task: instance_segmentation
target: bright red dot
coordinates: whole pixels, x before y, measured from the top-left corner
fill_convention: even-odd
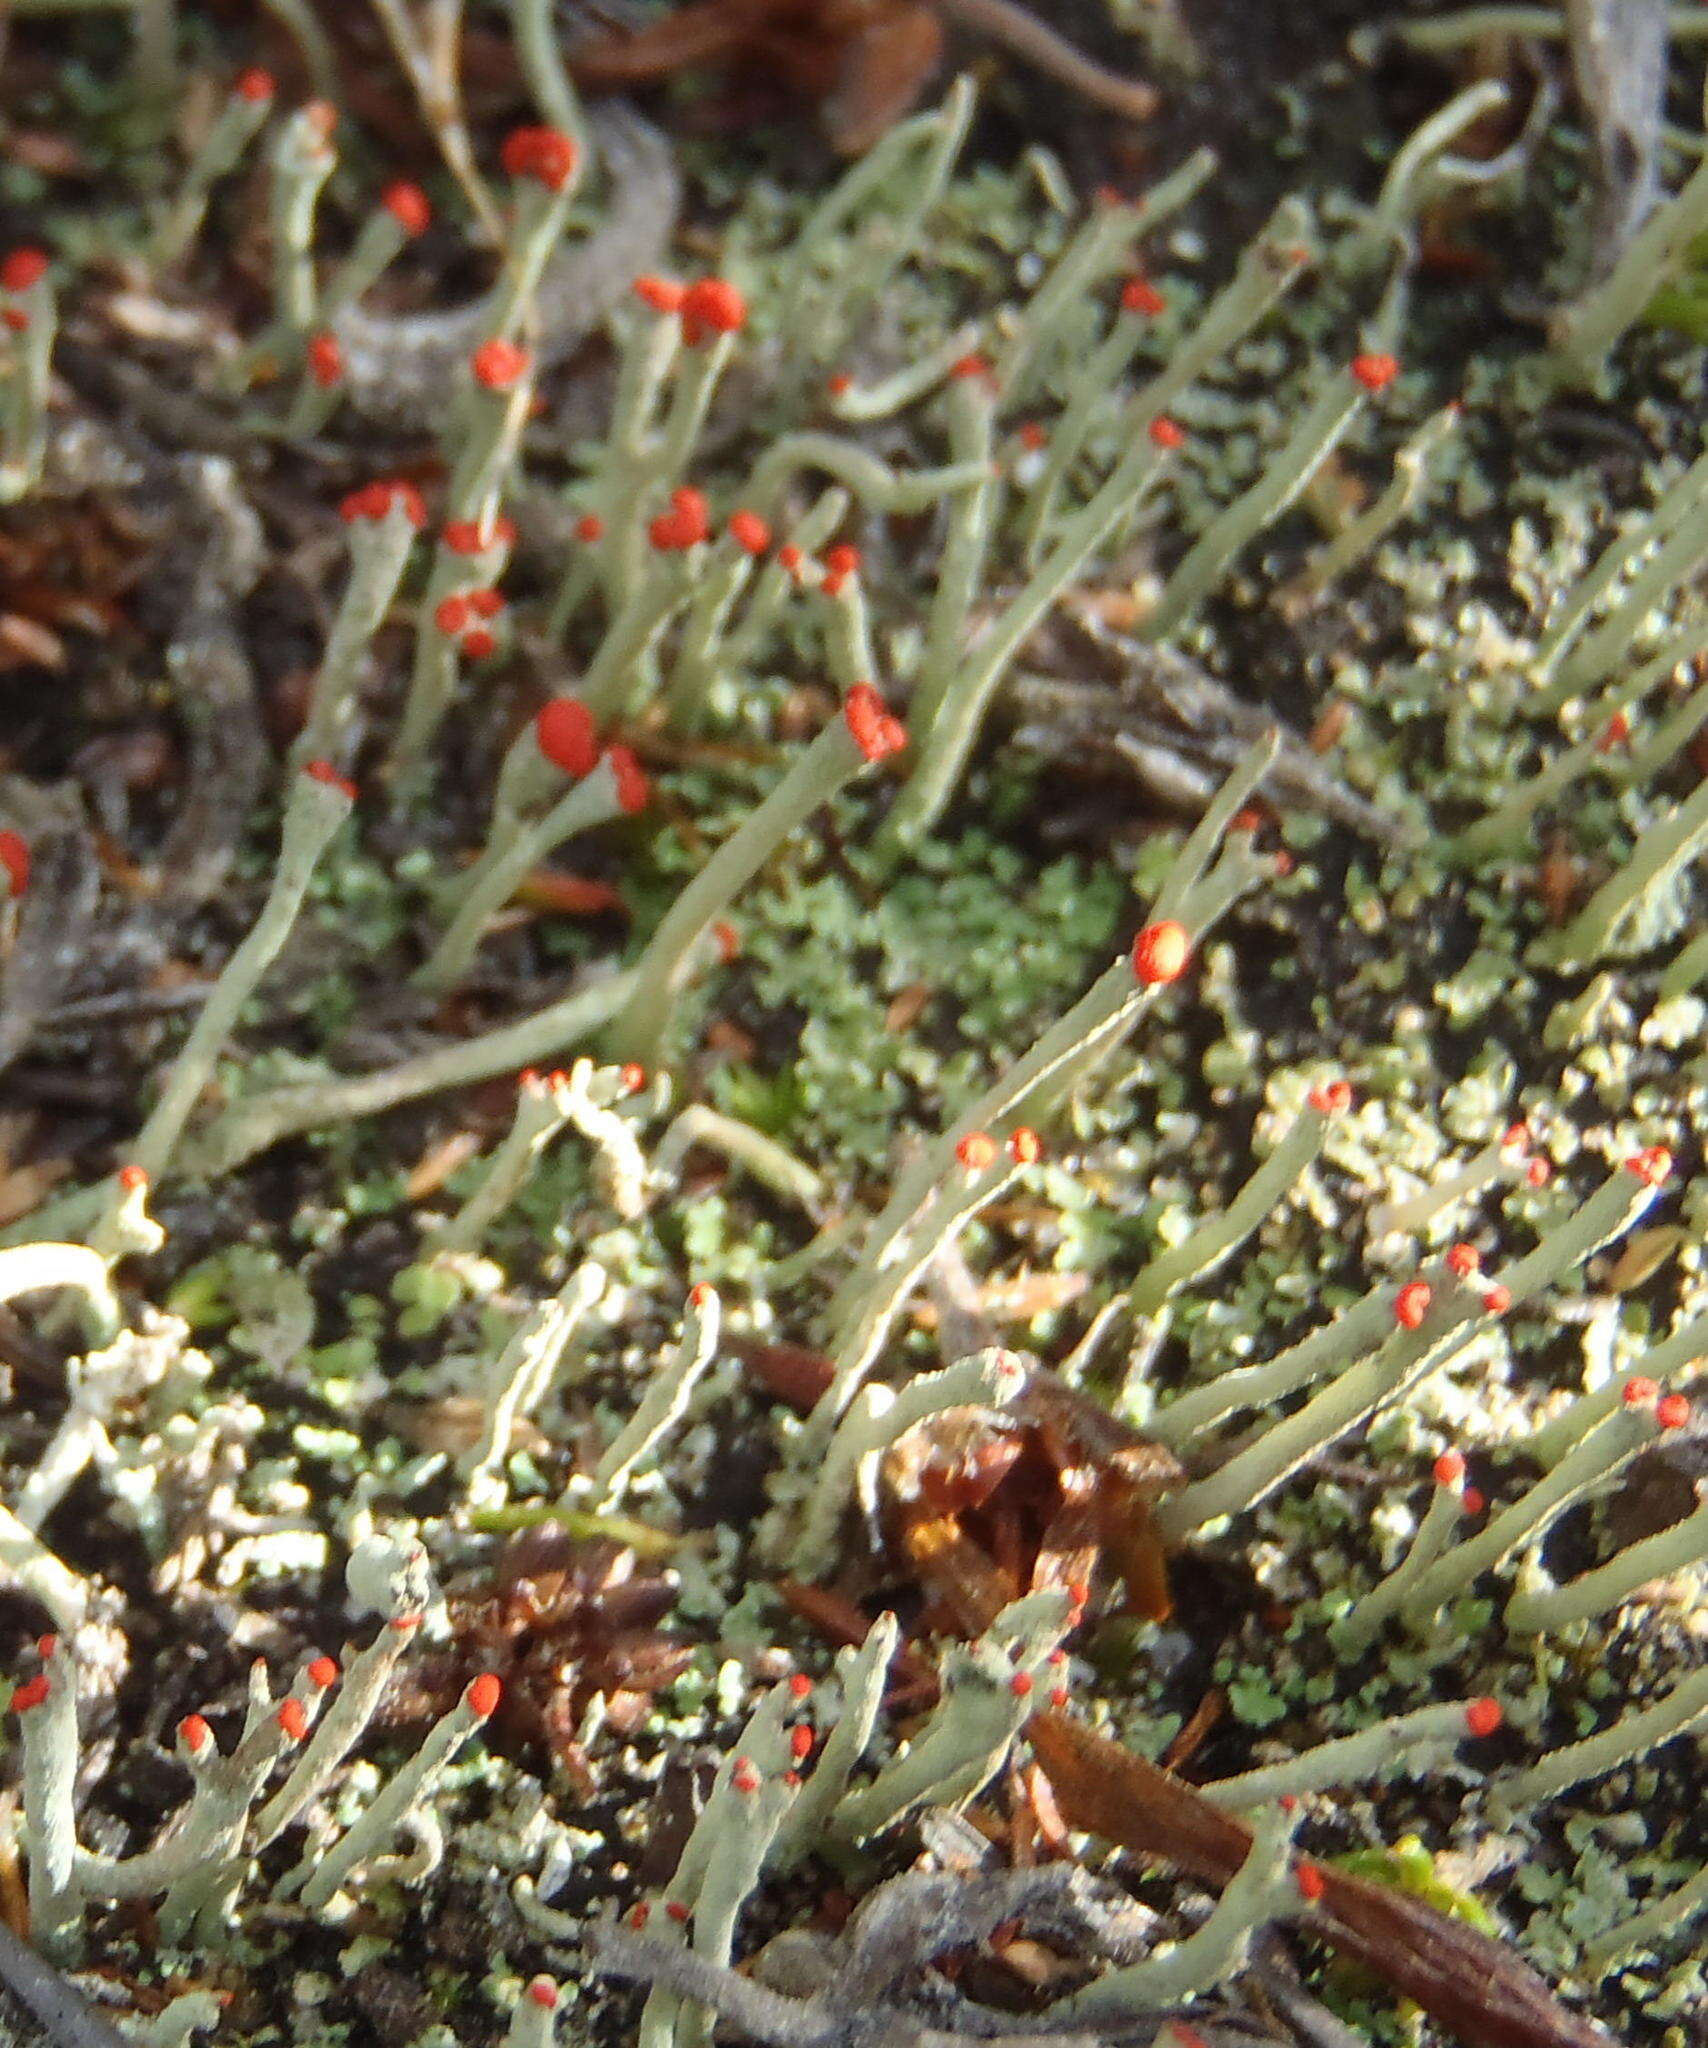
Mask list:
[[[1404,1284],[1397,1292],[1394,1304],[1394,1320],[1402,1328],[1414,1331],[1421,1326],[1430,1306],[1432,1291],[1428,1283],[1421,1280],[1414,1280]]]
[[[743,296],[733,285],[718,277],[706,277],[694,281],[683,293],[680,306],[684,340],[690,346],[699,346],[719,334],[732,334],[739,331],[746,322],[747,310]]]
[[[680,311],[686,288],[678,282],[655,275],[642,275],[635,279],[631,288],[636,296],[653,310],[661,314],[673,314]]]
[[[343,378],[345,371],[344,353],[337,337],[329,332],[314,335],[307,344],[307,360],[310,373],[315,383],[324,389],[334,388]]]
[[[905,728],[890,714],[880,693],[870,683],[858,683],[851,687],[844,701],[843,714],[850,733],[863,757],[869,762],[875,762],[907,745]]]
[[[306,776],[338,791],[353,802],[359,793],[354,782],[338,773],[331,763],[323,758],[316,758],[305,764],[303,772]]]
[[[1157,986],[1174,982],[1184,974],[1191,958],[1191,942],[1185,928],[1175,920],[1165,919],[1147,926],[1138,933],[1132,949],[1132,966],[1136,979],[1145,986]]]
[[[738,509],[729,519],[727,529],[732,540],[749,555],[758,556],[767,552],[771,543],[771,530],[769,525],[759,514],[747,509]]]
[[[1659,1187],[1669,1176],[1672,1169],[1672,1155],[1666,1147],[1655,1146],[1644,1149],[1626,1160],[1626,1170],[1649,1187]]]
[[[632,751],[624,745],[613,745],[608,751],[606,758],[614,779],[619,807],[625,814],[634,815],[645,809],[650,797],[650,783]]]
[[[554,192],[562,191],[574,176],[579,156],[577,145],[571,136],[556,128],[538,126],[517,128],[507,136],[501,148],[501,164],[507,175],[513,178],[530,178]]]
[[[408,181],[399,180],[387,186],[381,197],[381,206],[392,216],[407,235],[413,238],[425,232],[431,221],[431,206],[420,186]]]
[[[1353,358],[1349,367],[1353,378],[1370,393],[1378,393],[1386,388],[1398,373],[1400,365],[1396,357],[1387,352],[1360,353]]]
[[[11,896],[20,898],[26,889],[30,874],[31,858],[28,844],[19,832],[0,829],[0,870],[4,871]]]
[[[508,390],[521,380],[529,369],[531,360],[528,351],[513,342],[500,338],[494,338],[482,344],[471,356],[471,370],[477,382],[487,389],[495,391]]]
[[[31,246],[24,246],[12,250],[0,259],[0,287],[9,293],[22,294],[41,281],[49,268],[49,258],[42,249]]]
[[[1465,1721],[1468,1732],[1474,1737],[1484,1738],[1492,1734],[1502,1725],[1503,1715],[1500,1703],[1492,1697],[1484,1696],[1469,1702],[1465,1710]]]

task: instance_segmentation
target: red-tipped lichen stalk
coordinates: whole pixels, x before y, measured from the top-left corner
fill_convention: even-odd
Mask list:
[[[1078,345],[1086,306],[1107,279],[1134,271],[1141,239],[1186,205],[1214,172],[1216,159],[1210,151],[1200,149],[1135,203],[1099,201],[1093,205],[1022,310],[996,362],[997,384],[1009,408],[1029,402],[1068,345]]]
[[[1189,384],[1253,330],[1307,266],[1312,248],[1309,211],[1295,198],[1284,199],[1265,228],[1242,252],[1231,280],[1167,351],[1162,368],[1142,389],[1134,403],[1141,417],[1166,414]],[[1092,429],[1138,349],[1155,332],[1160,298],[1147,283],[1144,291],[1125,292],[1113,331],[1073,377],[1066,409],[1051,429],[1047,457],[1028,494],[1020,525],[1028,560],[1035,561],[1053,524],[1057,502]]]
[[[685,288],[673,280],[648,275],[635,280],[630,317],[619,329],[617,380],[602,456],[586,502],[591,506],[577,535],[582,548],[572,559],[551,614],[553,634],[560,633],[571,613],[571,577],[578,592],[585,581],[583,564],[595,571],[611,610],[619,613],[630,601],[649,561],[645,511],[661,399],[683,343],[679,309]]]
[[[439,991],[455,984],[472,961],[489,920],[515,893],[525,878],[554,848],[576,834],[645,808],[649,794],[646,779],[627,747],[607,749],[595,768],[567,791],[543,815],[531,819],[513,815],[495,823],[495,831],[480,859],[459,883],[455,914],[433,952],[413,978],[419,986]]]
[[[1461,1453],[1449,1450],[1436,1459],[1433,1469],[1434,1491],[1406,1555],[1374,1588],[1359,1597],[1350,1610],[1330,1629],[1331,1640],[1338,1653],[1346,1659],[1359,1657],[1389,1620],[1399,1613],[1421,1577],[1447,1549],[1466,1513],[1465,1462]]]
[[[1159,1253],[1140,1273],[1127,1293],[1133,1314],[1153,1317],[1176,1290],[1216,1269],[1273,1211],[1298,1178],[1320,1153],[1329,1119],[1351,1104],[1333,1085],[1313,1091],[1291,1126],[1241,1189],[1223,1209],[1204,1219],[1184,1240]]]
[[[1203,1797],[1227,1811],[1242,1812],[1272,1800],[1378,1781],[1397,1772],[1421,1775],[1432,1771],[1464,1741],[1484,1739],[1499,1728],[1503,1718],[1497,1701],[1487,1697],[1437,1704],[1373,1723],[1351,1735],[1315,1745],[1285,1762],[1200,1786]]]
[[[257,1851],[276,1839],[322,1792],[366,1728],[390,1684],[398,1662],[416,1641],[433,1593],[425,1552],[416,1544],[372,1536],[355,1545],[346,1572],[346,1582],[356,1606],[377,1612],[380,1624],[372,1643],[343,1662],[337,1691],[282,1786],[255,1817],[252,1842]]]
[[[724,535],[703,570],[690,601],[677,644],[667,694],[670,724],[677,730],[691,730],[706,709],[709,691],[725,669],[725,638],[734,607],[772,548],[771,525],[757,514],[743,507],[729,517]]]
[[[835,1422],[871,1364],[882,1341],[881,1322],[873,1322],[874,1289],[887,1289],[890,1268],[905,1255],[963,1140],[979,1131],[1007,1141],[1021,1124],[1044,1126],[1055,1109],[1134,1027],[1153,1001],[1184,971],[1194,942],[1266,868],[1245,834],[1223,847],[1228,826],[1266,771],[1275,753],[1272,739],[1248,750],[1183,846],[1132,952],[1118,957],[1083,996],[939,1138],[896,1174],[890,1198],[862,1241],[861,1256],[825,1311],[832,1346],[845,1359],[836,1398],[821,1400],[812,1422],[821,1431]],[[856,1343],[854,1333],[864,1323],[867,1335]]]
[[[1524,851],[1531,844],[1537,812],[1557,806],[1574,783],[1589,773],[1631,787],[1646,784],[1708,718],[1708,683],[1702,684],[1661,721],[1642,756],[1616,754],[1608,742],[1629,729],[1629,711],[1659,687],[1670,683],[1681,663],[1694,662],[1708,646],[1708,625],[1693,615],[1685,627],[1667,636],[1654,656],[1627,672],[1583,709],[1581,737],[1552,755],[1534,775],[1510,783],[1500,801],[1448,842],[1447,851],[1457,865],[1476,867],[1498,855]]]
[[[787,605],[801,588],[811,559],[843,523],[850,503],[848,493],[834,486],[820,492],[805,515],[793,525],[750,584],[747,602],[721,644],[722,674],[737,678],[752,668],[761,647]]]
[[[16,502],[39,481],[46,444],[51,357],[56,330],[56,304],[50,260],[42,249],[26,246],[13,248],[0,259],[0,366],[5,372],[4,410],[0,412],[0,504]]]
[[[377,632],[386,620],[405,571],[415,536],[425,523],[424,507],[413,486],[400,482],[376,482],[347,495],[339,511],[347,531],[350,559],[348,578],[312,688],[307,717],[291,753],[298,766],[313,758],[336,758],[342,752],[362,666]]]
[[[25,1843],[29,1853],[28,1897],[32,1940],[49,1956],[64,1956],[73,1943],[80,1906],[73,1886],[76,1854],[75,1801],[79,1756],[75,1665],[62,1637],[43,1638],[45,1669],[15,1690],[10,1704],[18,1718],[22,1753],[21,1786]]]
[[[575,137],[560,128],[543,126],[514,129],[505,139],[501,153],[502,166],[517,192],[515,212],[506,243],[505,266],[490,318],[489,332],[513,340],[522,330],[546,266],[564,230],[579,181],[584,156]]]
[[[1411,1236],[1421,1232],[1443,1210],[1504,1182],[1538,1188],[1546,1185],[1553,1172],[1546,1157],[1531,1150],[1530,1133],[1524,1123],[1516,1123],[1474,1155],[1466,1165],[1421,1189],[1417,1194],[1377,1205],[1370,1213],[1368,1226],[1371,1239],[1400,1234]]]
[[[1419,1632],[1428,1630],[1448,1601],[1470,1590],[1480,1575],[1499,1566],[1521,1546],[1539,1539],[1563,1512],[1602,1487],[1662,1433],[1688,1419],[1670,1408],[1663,1412],[1652,1388],[1633,1380],[1619,1411],[1597,1425],[1578,1445],[1507,1507],[1491,1515],[1480,1532],[1455,1544],[1417,1578],[1401,1609],[1407,1623]]]
[[[1242,549],[1295,502],[1374,395],[1385,389],[1399,368],[1392,356],[1373,351],[1354,357],[1350,365],[1330,367],[1320,393],[1282,445],[1269,459],[1256,480],[1215,518],[1171,576],[1152,610],[1140,622],[1145,637],[1160,640],[1169,636],[1213,589]]]
[[[633,991],[606,1037],[610,1057],[656,1065],[668,1034],[676,999],[690,976],[702,939],[790,833],[866,768],[906,745],[906,735],[870,687],[850,692],[842,715],[832,719],[790,766],[780,782],[712,856],[671,906],[636,967]]]
[[[517,1999],[504,2035],[502,2048],[550,2048],[554,2040],[562,1993],[556,1979],[539,1973],[528,1980]]]
[[[660,424],[649,479],[654,488],[679,484],[695,451],[716,390],[747,317],[746,301],[733,284],[722,278],[707,275],[686,286],[679,311],[684,347],[675,360],[675,377],[668,408]]]
[[[844,542],[826,550],[820,592],[825,604],[825,666],[831,680],[840,690],[849,691],[876,672],[877,662],[858,549]]]
[[[269,115],[276,92],[271,75],[253,66],[238,76],[182,176],[177,193],[155,232],[149,253],[154,264],[164,267],[176,262],[194,240],[204,220],[212,186],[235,167]]]
[[[340,316],[366,293],[408,244],[426,232],[432,217],[430,204],[419,186],[401,179],[387,186],[358,232],[354,245],[323,287],[318,316],[323,326],[333,330]]]
[[[480,1179],[459,1208],[432,1232],[427,1245],[433,1256],[478,1252],[491,1226],[514,1200],[552,1140],[569,1124],[568,1077],[557,1071],[543,1074],[530,1067],[519,1077],[511,1125],[485,1162]],[[506,1432],[501,1451],[507,1456],[510,1441]]]
[[[490,1719],[502,1696],[500,1680],[485,1672],[470,1682],[454,1707],[432,1726],[413,1757],[393,1775],[371,1804],[329,1850],[298,1865],[280,1887],[282,1896],[299,1891],[304,1911],[321,1913],[358,1865],[384,1852],[408,1817],[466,1741]]]
[[[1553,1633],[1604,1614],[1647,1584],[1678,1574],[1697,1570],[1708,1562],[1708,1499],[1703,1499],[1691,1513],[1651,1536],[1626,1545],[1604,1564],[1562,1585],[1525,1588],[1508,1601],[1503,1620],[1509,1632],[1519,1634]],[[1664,1395],[1662,1401],[1684,1401],[1682,1395]]]
[[[1043,1688],[1051,1684],[1050,1658],[1079,1613],[1068,1593],[1051,1589],[1026,1595],[1005,1607],[979,1639],[968,1645],[951,1645],[942,1655],[942,1698],[906,1748],[880,1770],[876,1778],[844,1799],[831,1820],[831,1838],[854,1844],[867,1840],[921,1804],[960,1804],[975,1795],[1001,1767]]]
[[[295,355],[317,325],[318,294],[314,261],[315,214],[318,198],[337,161],[332,139],[337,115],[327,102],[313,100],[288,117],[275,133],[271,158],[270,219],[274,301],[271,345]]]
[[[937,707],[928,730],[918,735],[919,756],[886,821],[879,843],[893,856],[913,845],[934,826],[971,752],[991,698],[1025,642],[1120,520],[1128,516],[1162,475],[1177,439],[1161,430],[1168,422],[1132,420],[1125,452],[1090,500],[1067,520],[1048,556],[971,647],[956,650],[954,670],[947,680],[923,678],[921,684]]]
[[[716,1358],[721,1324],[721,1305],[716,1291],[703,1281],[690,1289],[680,1337],[671,1356],[655,1369],[638,1406],[598,1462],[592,1478],[590,1504],[601,1512],[619,1505],[635,1472],[654,1457],[665,1436],[683,1416],[699,1382]]]
[[[535,364],[531,351],[496,336],[472,352],[463,404],[451,431],[458,450],[446,501],[446,519],[417,614],[415,654],[399,726],[387,762],[386,775],[395,790],[412,794],[426,772],[432,742],[450,705],[463,655],[462,627],[473,622],[455,609],[477,586],[460,537],[466,532],[496,536],[506,528],[499,506],[531,405]]]
[[[1412,1280],[1386,1294],[1394,1327],[1385,1340],[1369,1353],[1353,1353],[1345,1368],[1302,1407],[1274,1425],[1212,1473],[1164,1501],[1156,1512],[1156,1524],[1168,1539],[1179,1541],[1209,1520],[1250,1509],[1380,1405],[1397,1401],[1461,1350],[1489,1311],[1473,1289],[1434,1288],[1427,1280]],[[1655,1184],[1621,1167],[1574,1212],[1552,1228],[1533,1250],[1506,1269],[1501,1287],[1505,1307],[1530,1298],[1635,1222],[1654,1198]],[[1331,1325],[1339,1341],[1325,1341],[1325,1359],[1345,1357],[1345,1335],[1356,1310]]]
[[[779,1834],[774,1857],[779,1867],[787,1868],[805,1854],[814,1853],[833,1814],[844,1798],[851,1775],[871,1742],[900,1635],[899,1622],[887,1611],[872,1624],[863,1642],[839,1651],[835,1666],[840,1698],[813,1770]]]
[[[656,649],[665,629],[693,592],[712,527],[705,496],[691,486],[678,486],[672,493],[668,509],[647,522],[648,559],[627,600],[609,624],[579,686],[581,695],[602,723],[623,711],[637,710],[657,682]]]
[[[1667,1336],[1644,1351],[1633,1364],[1610,1374],[1603,1383],[1577,1398],[1565,1410],[1540,1426],[1526,1442],[1525,1456],[1546,1467],[1553,1465],[1597,1424],[1623,1406],[1626,1387],[1639,1378],[1664,1385],[1680,1375],[1694,1371],[1708,1355],[1708,1313],[1687,1319]]]

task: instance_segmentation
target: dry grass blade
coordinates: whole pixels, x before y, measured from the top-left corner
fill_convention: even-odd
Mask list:
[[[1414,2001],[1471,2048],[1610,2048],[1602,2029],[1565,2009],[1515,1951],[1409,1895],[1324,1866],[1325,1891],[1304,1927]],[[1028,1734],[1067,1825],[1100,1835],[1137,1854],[1159,1858],[1215,1886],[1226,1884],[1245,1857],[1252,1836],[1246,1827],[1206,1801],[1191,1786],[1063,1715],[1044,1712],[1028,1723]]]

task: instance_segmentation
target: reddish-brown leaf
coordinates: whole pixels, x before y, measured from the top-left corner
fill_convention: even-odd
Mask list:
[[[1513,1949],[1401,1891],[1319,1865],[1326,1885],[1318,1908],[1301,1924],[1342,1954],[1356,1960],[1433,2016],[1471,2048],[1611,2048],[1609,2037],[1592,2022],[1567,2010]],[[1067,1824],[1118,1843],[1136,1854],[1160,1858],[1214,1886],[1224,1886],[1245,1859],[1251,1831],[1175,1777],[1062,1714],[1048,1712],[1033,1717],[1027,1732]]]

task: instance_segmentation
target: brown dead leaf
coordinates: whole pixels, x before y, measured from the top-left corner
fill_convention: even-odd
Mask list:
[[[404,1187],[408,1201],[417,1202],[438,1191],[458,1168],[479,1152],[482,1143],[478,1135],[469,1130],[460,1130],[449,1134],[429,1147],[409,1173]]]
[[[1411,1999],[1471,2048],[1613,2048],[1602,2029],[1566,2009],[1514,1950],[1408,1894],[1321,1864],[1324,1887],[1319,1904],[1297,1924]],[[1231,1879],[1250,1849],[1251,1831],[1184,1782],[1064,1714],[1046,1711],[1028,1722],[1027,1733],[1068,1826],[1098,1835],[1144,1857],[1159,1858],[1219,1889]]]
[[[1603,1284],[1608,1292],[1618,1294],[1631,1291],[1643,1284],[1683,1247],[1690,1235],[1677,1225],[1660,1225],[1634,1232],[1615,1258]]]
[[[932,994],[931,985],[924,981],[914,981],[892,998],[885,1012],[884,1029],[891,1034],[905,1033],[916,1024]]]
[[[41,667],[57,671],[66,666],[66,649],[58,635],[38,621],[11,611],[0,613],[0,668]]]

